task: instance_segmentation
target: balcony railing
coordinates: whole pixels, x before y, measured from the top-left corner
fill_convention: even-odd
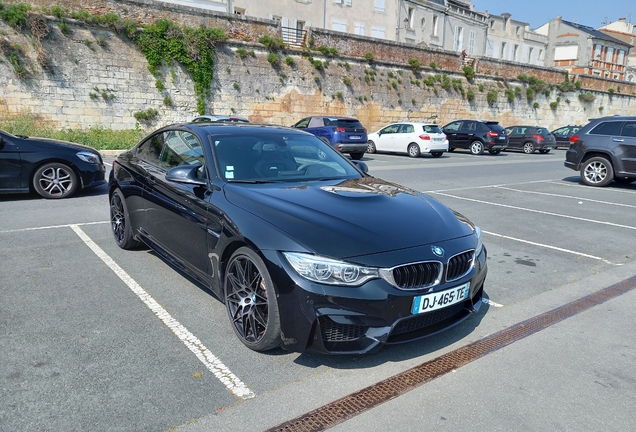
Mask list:
[[[306,45],[307,41],[307,31],[303,29],[292,28],[290,27],[281,27],[281,34],[283,41],[287,44],[292,46],[296,46],[300,47]]]

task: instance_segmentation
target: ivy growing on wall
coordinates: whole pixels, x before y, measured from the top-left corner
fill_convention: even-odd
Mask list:
[[[151,73],[156,76],[160,75],[159,68],[163,65],[169,65],[176,61],[182,64],[191,75],[193,80],[197,97],[197,109],[200,115],[205,113],[205,99],[209,94],[214,72],[215,44],[227,40],[227,36],[222,29],[206,27],[202,25],[196,28],[186,26],[182,27],[166,19],[159,19],[152,25],[145,26],[133,36],[133,40],[141,49],[149,63],[148,67]]]

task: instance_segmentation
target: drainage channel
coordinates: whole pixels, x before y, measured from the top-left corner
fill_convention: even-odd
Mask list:
[[[582,298],[527,320],[468,345],[460,348],[344,397],[268,430],[266,432],[309,432],[325,430],[360,414],[469,363],[577,314],[621,295],[636,288],[636,277],[632,277]]]

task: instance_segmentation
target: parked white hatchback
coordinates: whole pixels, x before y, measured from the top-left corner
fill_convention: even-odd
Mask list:
[[[378,131],[368,135],[368,142],[367,153],[384,152],[405,153],[414,158],[418,157],[422,154],[429,154],[434,157],[440,157],[443,153],[448,151],[449,146],[449,142],[446,136],[438,125],[425,123],[409,122],[400,122],[388,125]]]

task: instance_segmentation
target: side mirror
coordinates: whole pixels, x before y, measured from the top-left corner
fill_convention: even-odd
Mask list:
[[[188,184],[203,186],[207,186],[207,181],[196,176],[197,171],[202,165],[183,165],[169,169],[166,175],[166,180],[177,183]]]
[[[366,163],[358,160],[351,160],[352,163],[361,171],[366,174],[367,172],[368,174],[368,167]]]

